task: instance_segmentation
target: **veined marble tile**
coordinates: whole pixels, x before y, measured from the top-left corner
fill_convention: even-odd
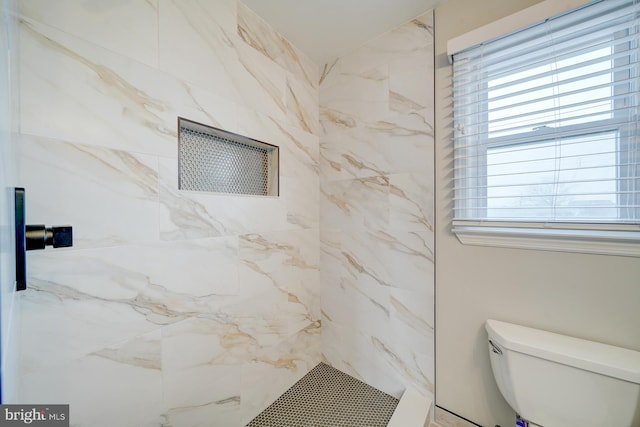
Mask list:
[[[323,283],[321,301],[323,354],[331,364],[398,398],[407,386],[412,385],[426,395],[432,395],[433,385],[433,106],[430,78],[433,73],[433,45],[432,16],[429,12],[325,66],[322,73],[320,89],[321,156],[321,276]]]
[[[394,174],[412,172],[422,173],[433,175],[434,161],[433,128],[433,117],[428,109],[420,111],[389,116],[386,120],[379,121],[370,125],[379,136],[386,139],[386,155],[390,164],[389,173]]]
[[[51,26],[115,52],[157,68],[158,56],[158,47],[157,43],[158,23],[157,17],[158,9],[157,0],[142,0],[107,2],[79,2],[72,0],[58,0],[54,2],[47,0],[20,0],[20,11],[23,15],[40,22]]]
[[[351,180],[328,182],[323,183],[321,189],[321,198],[322,226],[330,228],[353,228],[362,229],[363,227],[373,229],[380,228],[385,229],[389,222],[389,181],[387,176],[372,176],[374,177]]]
[[[283,290],[295,282],[302,282],[304,273],[319,271],[319,259],[318,234],[317,230],[293,230],[284,232],[272,232],[256,234],[249,234],[240,236],[239,245],[239,255],[244,268],[248,268],[260,274],[266,281]]]
[[[371,281],[363,280],[358,281],[353,279],[345,278],[338,283],[324,284],[322,291],[322,315],[332,322],[370,334],[378,334],[386,338],[390,334],[389,322],[390,318],[389,301],[389,289]]]
[[[399,398],[405,389],[402,376],[397,375],[393,368],[394,364],[402,363],[400,360],[394,360],[393,355],[388,348],[387,340],[377,335],[373,335],[356,331],[352,338],[354,342],[352,355],[348,361],[349,370],[353,376],[380,390],[397,398]]]
[[[243,298],[238,304],[226,306],[221,309],[221,314],[230,318],[234,319],[240,331],[256,341],[260,347],[270,347],[282,342],[302,330],[319,328],[319,321],[310,318],[310,312],[295,296],[276,290],[272,290],[247,298]],[[241,280],[245,278],[242,274]],[[247,279],[252,280],[253,276]]]
[[[68,224],[73,226],[74,248],[106,246],[128,242],[155,241],[159,240],[157,157],[72,143],[27,135],[22,135],[18,153],[20,164],[20,184],[27,188],[26,198],[28,202],[27,221],[31,223]]]
[[[0,4],[0,18],[2,30],[0,32],[0,103],[0,253],[0,344],[2,351],[2,401],[8,403],[20,402],[18,394],[20,380],[19,364],[21,355],[19,344],[21,338],[19,321],[20,315],[19,292],[16,292],[15,257],[14,187],[18,185],[17,180],[18,166],[15,153],[15,142],[19,128],[19,44],[17,10],[19,5],[17,0],[2,0]]]
[[[87,144],[167,156],[177,156],[177,115],[185,115],[193,119],[235,127],[236,108],[195,86],[190,86],[169,75],[47,26],[25,19],[21,27],[21,132]]]
[[[433,232],[434,216],[434,201],[433,174],[425,173],[402,174],[389,176],[390,227],[394,230],[413,231],[428,231]]]
[[[434,296],[433,287],[425,284],[424,289],[417,291],[409,291],[398,289],[390,289],[390,315],[393,324],[397,322],[398,329],[395,324],[391,326],[394,330],[394,336],[398,336],[396,331],[400,332],[400,327],[409,330],[408,333],[414,334],[414,339],[408,339],[398,338],[398,344],[405,342],[414,342],[419,339],[427,340],[427,346],[418,345],[412,346],[418,353],[431,354],[430,348],[433,344],[434,320]]]
[[[206,364],[197,366],[174,370],[162,370],[163,390],[165,410],[163,416],[171,425],[180,426],[179,422],[189,421],[189,425],[210,425],[214,420],[217,425],[228,427],[238,426],[240,418],[241,366],[217,365]]]
[[[341,58],[341,72],[351,74],[357,74],[383,64],[389,64],[394,58],[432,52],[433,46],[433,12],[429,11],[415,18],[409,22],[369,42],[360,48]]]
[[[285,297],[282,303],[295,309],[286,312],[293,314],[293,318],[286,320],[290,323],[288,333],[293,333],[319,324],[320,287],[318,230],[304,230],[255,234],[240,236],[239,248],[240,264],[240,292],[244,297],[268,293]]]
[[[260,17],[243,3],[238,2],[238,33],[243,40],[264,55],[279,64],[291,73],[301,82],[311,87],[316,88],[319,80],[319,70],[317,65],[309,58],[278,33]]]
[[[409,384],[418,391],[428,397],[433,397],[434,386],[433,383],[433,355],[429,356],[421,354],[416,355],[411,353],[406,342],[399,348],[395,348],[391,342],[385,342],[374,337],[372,340],[373,354],[377,354],[373,363],[379,366],[383,361],[382,366],[386,365],[385,372],[394,380],[387,384],[381,383],[382,390],[394,396],[399,397]],[[366,347],[363,343],[362,347]],[[374,371],[371,375],[375,375]]]
[[[243,80],[236,78],[236,84],[241,95],[241,104],[271,116],[278,120],[293,124],[298,124],[284,118],[288,116],[286,100],[287,82],[288,73],[280,66],[245,43],[238,37],[234,35],[231,37],[241,69]],[[257,101],[258,90],[265,94],[265,102],[263,107]],[[250,90],[247,90],[249,86],[256,86]],[[266,94],[269,96],[268,103]]]
[[[329,136],[331,136],[335,139],[337,137],[341,137],[344,131],[357,128],[359,124],[358,124],[356,116],[345,113],[324,105],[320,103],[320,124],[322,131],[321,143]]]
[[[160,235],[163,240],[180,240],[249,233],[264,230],[284,230],[298,228],[287,222],[287,207],[282,197],[234,195],[178,190],[178,167],[176,158],[159,158],[160,195]]]
[[[253,362],[242,366],[242,389],[241,400],[243,425],[249,422],[317,364],[320,360],[320,337],[317,331],[302,331],[276,346],[264,350],[260,357]]]
[[[236,0],[224,0],[217,2],[210,2],[194,0],[181,1],[167,0],[159,0],[159,66],[161,70],[168,72],[179,78],[212,90],[218,95],[235,103],[240,99],[232,79],[230,66],[237,63],[237,56],[227,35],[235,32],[236,16]],[[222,23],[216,22],[219,14],[224,17]]]
[[[430,51],[423,54],[395,58],[389,62],[389,75],[390,107],[392,111],[397,111],[403,113],[408,113],[425,109],[433,111],[434,105],[434,94],[433,77],[434,61],[433,55]]]
[[[240,414],[239,377],[239,367],[243,361],[250,361],[255,353],[255,343],[251,338],[239,331],[232,321],[192,318],[163,328],[162,363],[165,390],[166,406],[163,416],[167,425],[197,425],[208,426],[214,419],[217,425],[233,427],[239,425]],[[224,378],[221,384],[217,378]],[[230,373],[225,373],[225,368],[229,369]]]
[[[29,289],[21,296],[25,310],[22,318],[24,363],[24,369],[29,371],[86,355],[100,348],[187,318],[199,317],[217,320],[223,323],[232,322],[220,312],[220,307],[237,303],[233,294],[237,292],[236,249],[233,238],[105,248],[29,254]]]
[[[300,83],[296,80],[292,78],[287,78],[286,104],[288,110],[289,122],[298,126],[305,131],[316,134],[319,134],[319,98],[317,89]]]
[[[285,101],[286,71],[245,43],[236,33],[236,26],[232,29],[216,24],[215,17],[221,7],[226,10],[229,6],[229,0],[222,2],[160,0],[160,68],[183,80],[190,82],[209,90],[226,99],[262,112],[285,122],[287,118]]]
[[[241,425],[240,421],[241,415],[240,399],[235,396],[233,397],[213,402],[203,405],[178,407],[170,409],[162,414],[162,421],[160,425],[170,427],[190,426],[193,427],[210,427],[214,419],[216,427],[236,427]]]
[[[162,395],[162,381],[160,369],[160,332],[155,331],[109,347],[102,348],[82,358],[70,360],[64,364],[24,375],[22,379],[21,388],[22,401],[32,401],[71,404],[71,425],[111,426],[115,425],[130,426],[149,426],[158,425],[158,415],[161,411]]]
[[[320,105],[325,109],[329,108],[336,111],[353,116],[362,121],[376,121],[388,116],[390,110],[389,81],[389,66],[385,64],[376,68],[368,70],[360,74],[340,74],[331,86],[323,87],[319,94]]]
[[[330,62],[323,64],[320,68],[319,86],[323,89],[321,92],[327,87],[331,86],[339,77],[341,73],[340,58],[338,58]]]
[[[172,371],[209,365],[215,366],[222,365],[239,365],[254,359],[257,351],[257,342],[248,335],[240,331],[233,319],[227,318],[213,319],[196,317],[187,319],[177,323],[163,327],[162,365],[164,370]]]
[[[288,303],[286,294],[272,290],[244,298],[236,304],[224,307],[221,312],[226,317],[234,320],[238,327],[240,332],[249,337],[260,346],[272,346],[286,339],[290,334],[290,322],[293,314],[288,311],[293,307]],[[298,319],[304,318],[303,307],[298,306]],[[240,280],[244,280],[245,276],[241,273]]]
[[[434,262],[433,251],[433,232],[378,231],[375,237],[380,251],[379,256],[385,260],[389,274],[389,286],[396,288],[420,292],[433,287]]]
[[[322,358],[328,364],[346,373],[352,375],[346,365],[351,350],[349,346],[353,341],[348,338],[346,334],[353,333],[352,329],[344,327],[343,325],[332,321],[323,311],[322,321],[321,340]]]
[[[386,156],[387,150],[386,143],[378,138],[376,134],[366,129],[359,129],[348,131],[339,136],[325,136],[321,145],[321,173],[324,181],[332,181],[350,179],[368,178],[378,176],[385,175],[391,167]]]
[[[317,174],[308,176],[309,179],[304,179],[305,175],[302,172],[299,180],[294,177],[281,177],[280,182],[280,186],[281,196],[286,203],[287,211],[287,223],[297,228],[310,229],[318,229],[320,220],[320,211],[319,207],[320,199],[320,180]],[[295,169],[300,164],[297,164],[288,169]],[[307,182],[316,185],[307,186]]]
[[[243,125],[240,133],[271,144],[279,146],[280,166],[280,197],[286,205],[288,228],[317,228],[319,224],[319,199],[320,195],[319,172],[319,149],[318,136],[306,132],[295,126],[282,123],[264,115],[241,107],[239,111],[239,122]]]

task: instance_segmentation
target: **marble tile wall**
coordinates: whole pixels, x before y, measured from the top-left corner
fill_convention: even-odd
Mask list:
[[[334,366],[398,398],[407,386],[411,386],[432,399],[434,388],[434,248],[433,225],[434,212],[433,81],[433,15],[428,12],[325,66],[321,77],[320,92],[321,248],[321,303],[323,356]]]
[[[20,402],[70,403],[73,426],[242,426],[320,361],[320,171],[318,92],[319,69],[308,59],[237,0],[132,0],[126,1],[22,0],[20,28],[21,137],[18,150],[20,183],[27,188],[27,218],[30,223],[72,224],[75,238],[73,248],[29,252],[29,289],[21,294]],[[177,120],[178,115],[280,146],[280,197],[250,197],[179,191],[177,187]]]
[[[0,346],[2,401],[10,401],[17,398],[18,388],[18,367],[19,336],[16,325],[20,307],[15,290],[15,250],[13,237],[14,233],[14,194],[12,189],[16,184],[15,152],[14,148],[18,127],[18,118],[17,101],[19,91],[17,65],[18,37],[17,0],[0,0],[0,83],[0,317]]]

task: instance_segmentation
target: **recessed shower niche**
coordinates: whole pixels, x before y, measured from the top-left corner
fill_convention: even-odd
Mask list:
[[[269,144],[240,135],[182,118],[178,118],[179,164],[179,189],[215,193],[227,193],[244,195],[279,196],[279,150],[277,146]]]

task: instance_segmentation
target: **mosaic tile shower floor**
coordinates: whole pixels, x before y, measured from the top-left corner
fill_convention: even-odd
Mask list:
[[[398,399],[386,394],[324,363],[320,363],[282,395],[272,404],[249,423],[246,427],[386,427],[398,403]]]

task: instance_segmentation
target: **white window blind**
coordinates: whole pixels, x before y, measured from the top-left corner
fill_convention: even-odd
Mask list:
[[[551,228],[573,230],[618,230],[640,232],[640,148],[638,118],[640,103],[639,25],[640,5],[637,0],[606,0],[595,2],[508,35],[475,46],[453,55],[455,231],[484,227]]]

